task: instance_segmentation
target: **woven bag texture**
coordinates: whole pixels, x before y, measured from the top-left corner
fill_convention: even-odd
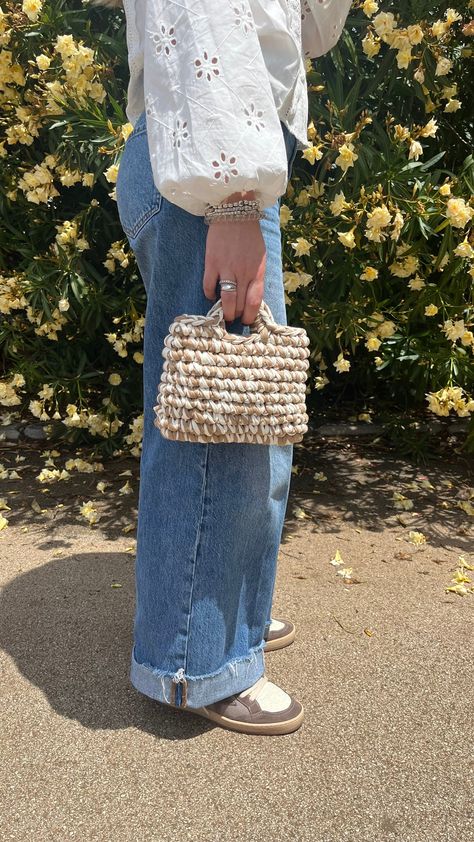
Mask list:
[[[171,325],[162,350],[164,362],[157,398],[154,423],[165,437],[174,440],[208,443],[230,442],[284,445],[301,441],[308,428],[308,416],[306,410],[306,384],[309,366],[309,339],[305,329],[276,323],[266,302],[262,301],[259,312],[248,335],[234,334],[226,331],[221,299],[218,299],[205,316],[183,314],[176,317]]]

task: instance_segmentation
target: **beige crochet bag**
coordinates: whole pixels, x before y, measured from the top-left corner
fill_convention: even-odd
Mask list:
[[[219,298],[205,316],[182,314],[174,319],[162,351],[164,361],[157,399],[155,425],[167,439],[208,443],[230,442],[284,445],[301,441],[307,429],[308,416],[306,412],[306,383],[309,365],[309,339],[305,329],[276,323],[266,302],[262,301],[259,312],[247,335],[226,332],[222,303]]]

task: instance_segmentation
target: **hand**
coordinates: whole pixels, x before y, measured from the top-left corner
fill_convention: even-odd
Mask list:
[[[237,282],[237,292],[223,291],[221,295],[222,305],[225,321],[231,322],[239,316],[243,324],[251,324],[258,314],[264,294],[264,282],[266,263],[266,247],[258,220],[238,221],[229,220],[210,224],[207,235],[203,288],[205,296],[211,300],[216,300],[216,286],[218,280],[232,279]],[[235,194],[225,201],[235,201],[241,198],[253,198],[250,194]]]

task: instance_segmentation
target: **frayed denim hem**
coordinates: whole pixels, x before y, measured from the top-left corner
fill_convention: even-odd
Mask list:
[[[153,699],[178,707],[198,708],[218,701],[236,693],[241,692],[251,686],[263,675],[265,670],[263,649],[266,641],[262,640],[261,644],[253,649],[248,656],[231,661],[214,673],[198,676],[187,676],[182,667],[174,674],[164,672],[147,664],[140,664],[135,657],[135,646],[132,649],[130,672],[130,681],[137,690]]]

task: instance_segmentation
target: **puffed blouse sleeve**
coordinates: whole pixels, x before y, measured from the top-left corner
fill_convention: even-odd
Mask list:
[[[302,26],[302,41],[304,56],[311,58],[320,57],[331,50],[337,43],[340,37],[353,0],[302,0],[301,8]]]
[[[151,164],[155,183],[160,193],[171,202],[196,215],[203,215],[208,204],[218,204],[235,192],[254,190],[262,207],[270,206],[285,192],[287,181],[287,161],[284,137],[248,0],[232,3],[221,0],[147,0],[144,42],[144,87],[147,129]]]

